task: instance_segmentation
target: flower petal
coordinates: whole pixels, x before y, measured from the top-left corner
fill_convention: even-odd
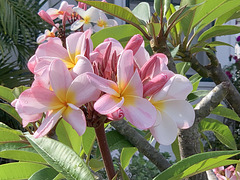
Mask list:
[[[129,95],[142,97],[143,95],[143,85],[137,70],[136,70],[126,87],[123,91],[122,93],[121,91],[122,96],[126,96],[126,95],[128,96]]]
[[[118,98],[114,96],[107,94],[105,94],[99,98],[95,103],[94,105],[94,109],[101,114],[105,115],[108,114],[112,113],[117,110],[122,106],[124,102],[124,98]]]
[[[123,111],[126,118],[129,122],[135,126],[140,129],[147,129],[151,127],[155,124],[156,118],[156,110],[154,106],[146,99],[140,97],[132,96],[125,96],[124,98],[125,100],[123,105],[121,108]]]
[[[71,26],[71,30],[74,31],[78,29],[84,25],[84,21],[78,20],[74,22]]]
[[[19,96],[19,100],[23,108],[23,111],[28,114],[35,114],[45,112],[48,110],[61,108],[63,106],[54,93],[54,92],[39,86],[40,87],[34,87],[26,90]]]
[[[77,64],[73,67],[72,71],[71,75],[72,73],[73,78],[77,77],[77,76],[86,72],[93,72],[93,69],[91,64],[89,60],[84,56],[79,55],[75,58],[77,59]]]
[[[133,55],[133,52],[130,50],[126,50],[124,51],[123,51],[119,58],[119,60],[117,66],[117,82],[120,92],[122,92],[125,88],[129,82],[132,77],[134,73]]]
[[[91,73],[86,73],[88,78],[89,78],[90,82],[98,89],[108,94],[112,95],[119,96],[117,84],[114,82],[103,78],[95,74]]]
[[[91,84],[88,79],[86,74],[82,74],[78,76],[77,76],[72,83],[69,88],[67,92],[67,102],[71,103],[75,105],[80,106],[87,103],[91,101],[96,101],[100,94],[100,90],[96,89],[96,87]]]
[[[164,112],[177,123],[177,127],[181,129],[186,129],[192,126],[194,122],[195,118],[195,113],[193,108],[191,105],[191,104],[184,100],[171,100],[167,101],[164,101],[163,108],[162,106],[161,112]]]
[[[50,83],[54,92],[59,99],[63,102],[67,101],[66,100],[66,97],[67,91],[69,87],[73,80],[70,73],[64,63],[60,60],[56,60],[52,62],[50,66],[49,76],[50,78]]]
[[[85,132],[86,128],[86,121],[85,116],[82,110],[81,109],[77,110],[71,109],[73,108],[68,107],[63,113],[63,119],[67,121],[71,126],[72,126],[73,130],[74,128],[80,137]]]
[[[69,56],[70,57],[72,62],[75,63],[75,57],[78,55],[82,55],[85,53],[83,52],[82,52],[84,44],[85,44],[85,37],[83,33],[81,32],[77,32],[70,34],[66,39],[66,45]]]
[[[58,110],[52,111],[50,115],[45,118],[42,123],[34,134],[35,139],[36,138],[44,136],[55,126],[61,116],[63,112],[66,108],[64,106],[62,109]]]
[[[157,121],[156,123],[157,125],[150,128],[150,131],[153,136],[160,144],[165,145],[169,145],[173,143],[177,136],[177,127],[175,122],[165,113],[160,113],[158,110],[157,113]]]
[[[186,99],[187,95],[192,91],[192,85],[189,80],[185,77],[181,75],[177,74],[174,75],[174,76],[169,79],[167,83],[166,83],[162,89],[162,90],[155,94],[152,98],[155,101],[171,99],[178,99],[182,100]]]

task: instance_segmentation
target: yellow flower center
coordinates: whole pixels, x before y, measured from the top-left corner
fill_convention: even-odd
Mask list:
[[[90,17],[88,16],[87,15],[84,19],[85,24],[89,24],[90,22]]]
[[[107,22],[103,20],[99,20],[97,24],[98,26],[106,28],[104,27],[107,27]]]

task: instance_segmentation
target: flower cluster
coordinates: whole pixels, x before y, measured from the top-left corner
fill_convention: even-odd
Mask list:
[[[41,43],[53,37],[55,37],[57,31],[61,36],[65,36],[66,25],[67,23],[71,25],[70,29],[73,31],[81,31],[81,32],[85,31],[90,28],[95,32],[107,27],[110,27],[118,25],[116,21],[113,19],[108,19],[106,15],[102,11],[97,9],[91,6],[88,10],[86,4],[79,2],[77,7],[74,7],[74,5],[70,5],[65,1],[63,1],[58,9],[53,8],[49,8],[46,12],[42,9],[39,13],[39,16],[45,21],[54,27],[52,29],[51,31],[45,29],[45,33],[41,35],[37,38],[37,43]],[[55,24],[53,20],[60,19],[62,20],[62,27],[60,27],[58,23]]]
[[[28,68],[34,75],[35,79],[30,88],[24,91],[12,104],[20,115],[24,127],[31,123],[35,123],[38,127],[34,134],[35,138],[47,135],[52,128],[57,124],[58,120],[62,118],[70,124],[80,136],[84,133],[87,125],[95,127],[99,119],[106,121],[125,119],[140,130],[149,130],[159,143],[167,145],[172,143],[176,138],[178,128],[183,129],[189,128],[194,122],[195,114],[191,105],[185,100],[187,96],[192,90],[192,86],[189,80],[183,76],[172,72],[167,68],[168,61],[167,57],[161,53],[156,54],[150,57],[144,46],[144,42],[141,35],[136,35],[131,38],[124,48],[117,40],[110,38],[106,39],[93,50],[93,44],[91,39],[92,29],[90,28],[83,32],[75,32],[66,37],[66,39],[55,37],[50,38],[47,42],[40,44],[35,53],[28,62]],[[40,15],[51,21],[55,18],[71,17],[72,15],[72,6],[65,4],[59,10],[51,9],[46,12],[41,12]],[[81,19],[72,24],[74,28],[87,19],[85,15],[94,10],[90,8],[86,11],[80,7],[73,10],[81,15]]]
[[[240,173],[236,171],[234,166],[232,165],[228,166],[225,170],[224,166],[219,167],[214,169],[213,170],[216,175],[216,176],[218,179],[219,180],[236,180],[240,177]]]

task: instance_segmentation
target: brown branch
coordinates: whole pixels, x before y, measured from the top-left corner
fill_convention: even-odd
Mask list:
[[[200,144],[199,141],[200,135],[198,131],[198,125],[200,121],[209,115],[210,115],[211,111],[218,106],[218,105],[224,98],[227,95],[229,87],[229,83],[225,82],[223,82],[215,87],[212,91],[208,93],[208,95],[203,98],[197,105],[194,109],[195,111],[195,121],[192,127],[188,129],[182,130],[179,131],[179,135],[178,137],[180,153],[181,158],[183,159],[190,156],[201,152],[200,148]],[[205,179],[207,178],[205,173],[204,173],[188,178],[192,180]]]
[[[121,121],[115,121],[111,122],[111,124],[117,131],[128,139],[130,143],[131,143],[136,147],[137,147],[139,152],[143,153],[152,163],[156,165],[157,168],[161,171],[162,171],[166,169],[171,166],[170,165],[169,162],[165,159],[161,153],[152,146],[149,143],[146,139],[142,136],[124,120],[119,120]]]

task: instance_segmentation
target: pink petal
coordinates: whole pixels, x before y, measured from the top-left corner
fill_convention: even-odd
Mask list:
[[[36,114],[40,113],[45,112],[48,110],[61,108],[63,106],[54,93],[54,92],[39,86],[40,87],[34,87],[26,90],[19,96],[19,100],[23,108],[24,113],[31,114]]]
[[[67,91],[69,87],[73,80],[70,73],[64,63],[60,60],[56,60],[52,62],[50,66],[49,76],[50,78],[50,83],[54,92],[59,99],[63,102],[67,101],[66,100],[66,97]]]
[[[124,114],[121,108],[119,108],[119,109],[113,112],[114,113],[107,114],[107,118],[111,120],[120,120],[124,118]]]
[[[85,132],[86,128],[86,121],[85,116],[82,110],[81,109],[77,110],[71,109],[73,108],[68,107],[63,113],[63,119],[67,121],[73,128],[73,130],[74,128],[80,137]]]
[[[76,61],[75,58],[77,55],[83,55],[85,51],[85,35],[81,32],[77,32],[70,34],[66,39],[66,44],[69,56],[70,58],[71,56],[71,61],[75,64]]]
[[[77,62],[77,64],[73,67],[72,71],[71,75],[72,73],[73,78],[77,77],[77,76],[86,72],[93,72],[93,70],[92,66],[90,62],[86,57],[80,55],[76,56]]]
[[[86,72],[87,76],[92,84],[93,85],[98,89],[108,94],[112,95],[119,96],[118,88],[116,83],[112,81],[105,79],[95,74],[91,73],[87,73]]]
[[[159,111],[164,112],[177,123],[177,127],[181,129],[186,129],[192,126],[194,122],[195,118],[195,113],[193,108],[191,105],[191,104],[184,100],[171,100],[167,101],[164,101],[163,104],[162,109]]]
[[[160,144],[165,145],[169,145],[173,143],[177,136],[177,134],[178,130],[175,122],[165,113],[160,113],[158,110],[156,123],[157,125],[150,128],[150,131],[153,136]]]
[[[125,96],[124,98],[125,100],[123,105],[121,108],[123,111],[126,118],[129,122],[135,126],[140,129],[147,129],[151,127],[155,124],[156,118],[156,110],[154,106],[146,99],[140,97],[134,96]]]
[[[51,18],[52,20],[56,19],[59,15],[59,10],[54,8],[49,8],[46,12]]]
[[[134,56],[139,49],[143,41],[143,39],[141,35],[140,34],[136,34],[138,35],[135,35],[131,38],[127,44],[124,49],[127,50],[132,50],[133,52],[133,54]]]
[[[121,95],[124,96],[129,95],[142,97],[143,95],[143,86],[142,82],[138,73],[138,71],[135,71],[135,72],[131,78],[125,89],[121,92]]]
[[[187,95],[192,91],[192,85],[189,80],[185,77],[181,75],[177,74],[176,74],[168,80],[168,81],[164,86],[161,91],[160,91],[153,96],[152,99],[155,101],[171,99],[178,99],[182,100],[186,99]]]
[[[61,108],[63,109],[52,111],[50,115],[45,118],[42,123],[34,134],[35,139],[36,138],[44,136],[56,125],[59,119],[66,108],[66,107]]]
[[[82,74],[78,76],[77,76],[72,83],[69,88],[67,92],[67,102],[71,103],[75,105],[80,106],[87,103],[91,101],[96,101],[100,94],[100,90],[96,89],[96,87],[91,84],[88,79],[86,74]]]
[[[42,19],[53,26],[55,26],[55,25],[52,19],[48,13],[49,12],[45,12],[44,10],[41,10],[38,14]]]
[[[95,103],[94,105],[94,109],[101,114],[105,115],[108,114],[112,113],[117,110],[122,106],[124,102],[124,98],[120,98],[107,94],[105,94],[99,98]]]
[[[150,59],[150,58],[149,54],[146,50],[144,46],[144,41],[141,46],[140,46],[138,50],[134,56],[134,59],[139,69],[140,68]]]
[[[34,71],[35,67],[38,62],[37,56],[35,55],[33,55],[29,60],[27,65],[29,70],[33,73],[34,73]]]
[[[120,91],[123,91],[129,82],[132,77],[134,73],[133,55],[133,52],[130,50],[127,50],[123,51],[119,58],[119,60],[117,66],[117,83]]]

